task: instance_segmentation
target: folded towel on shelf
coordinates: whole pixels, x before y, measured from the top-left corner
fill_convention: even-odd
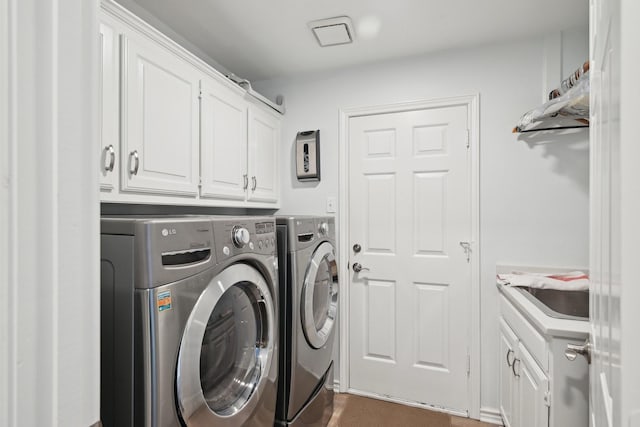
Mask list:
[[[497,274],[498,283],[511,286],[562,290],[585,291],[589,289],[589,279],[588,275],[581,271],[574,271],[566,273],[542,273],[520,272],[515,271],[510,274]]]

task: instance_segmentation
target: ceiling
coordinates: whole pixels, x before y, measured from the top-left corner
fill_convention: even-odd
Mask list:
[[[313,0],[117,0],[124,5],[142,9],[227,69],[244,78],[254,81],[416,55],[442,50],[528,37],[588,25],[588,0]],[[306,24],[311,21],[345,15],[352,19],[355,29],[355,43],[321,48]]]

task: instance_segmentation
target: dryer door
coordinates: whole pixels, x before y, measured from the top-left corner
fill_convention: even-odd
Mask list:
[[[274,330],[275,314],[271,291],[264,278],[255,268],[245,264],[234,264],[214,277],[196,302],[185,327],[178,355],[176,386],[179,413],[187,426],[241,426],[254,413],[269,377],[274,350]]]
[[[334,247],[328,242],[322,242],[314,252],[305,275],[302,292],[301,320],[305,336],[310,345],[317,349],[325,345],[333,329],[337,313],[338,299],[338,273]]]

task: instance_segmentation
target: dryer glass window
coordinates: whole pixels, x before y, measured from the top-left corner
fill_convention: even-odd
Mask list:
[[[331,265],[325,256],[318,268],[318,272],[316,276],[313,291],[313,314],[315,327],[318,332],[324,327],[328,317],[332,294],[333,293],[332,282]]]
[[[200,362],[201,385],[205,399],[209,408],[221,416],[235,413],[248,401],[255,390],[262,374],[259,354],[265,343],[267,330],[265,308],[258,290],[251,282],[241,282],[227,289],[219,300],[209,318],[202,343]]]
[[[301,317],[304,333],[310,345],[316,348],[320,348],[326,344],[332,332],[337,313],[338,295],[338,279],[334,248],[329,242],[323,242],[316,250],[311,258],[305,278],[302,293],[302,310]]]

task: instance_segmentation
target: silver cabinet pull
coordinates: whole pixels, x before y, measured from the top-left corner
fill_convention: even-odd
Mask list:
[[[257,180],[255,176],[252,176],[252,191],[255,191],[257,187]]]
[[[353,267],[353,271],[357,273],[362,272],[360,271],[364,270],[370,271],[370,269],[362,266],[360,263],[354,263],[352,269]]]
[[[588,338],[582,346],[578,345],[568,344],[565,352],[565,356],[568,360],[573,361],[577,358],[578,355],[583,355],[587,360],[588,364],[591,364],[591,344]]]
[[[112,172],[114,168],[115,162],[115,152],[114,148],[112,144],[108,145],[110,146],[104,147],[103,152],[106,160],[107,153],[109,156],[109,165],[103,167],[106,172]]]
[[[515,359],[513,363],[512,361],[511,363],[510,359],[510,355],[515,353],[514,352],[512,349],[508,349],[506,356],[507,363],[509,367],[513,367],[511,366],[515,363]]]
[[[135,150],[134,151],[130,153],[130,171],[129,171],[131,175],[137,175],[139,167],[139,157],[138,152],[139,151]],[[131,169],[131,164],[132,164],[136,165],[132,168]]]
[[[247,190],[248,186],[248,176],[249,175],[245,174],[243,176],[244,183],[243,188],[243,190]]]
[[[516,373],[515,366],[517,361],[519,364],[520,360],[516,358],[515,358],[511,366],[512,370],[514,376],[519,378],[520,376],[520,374]]]

